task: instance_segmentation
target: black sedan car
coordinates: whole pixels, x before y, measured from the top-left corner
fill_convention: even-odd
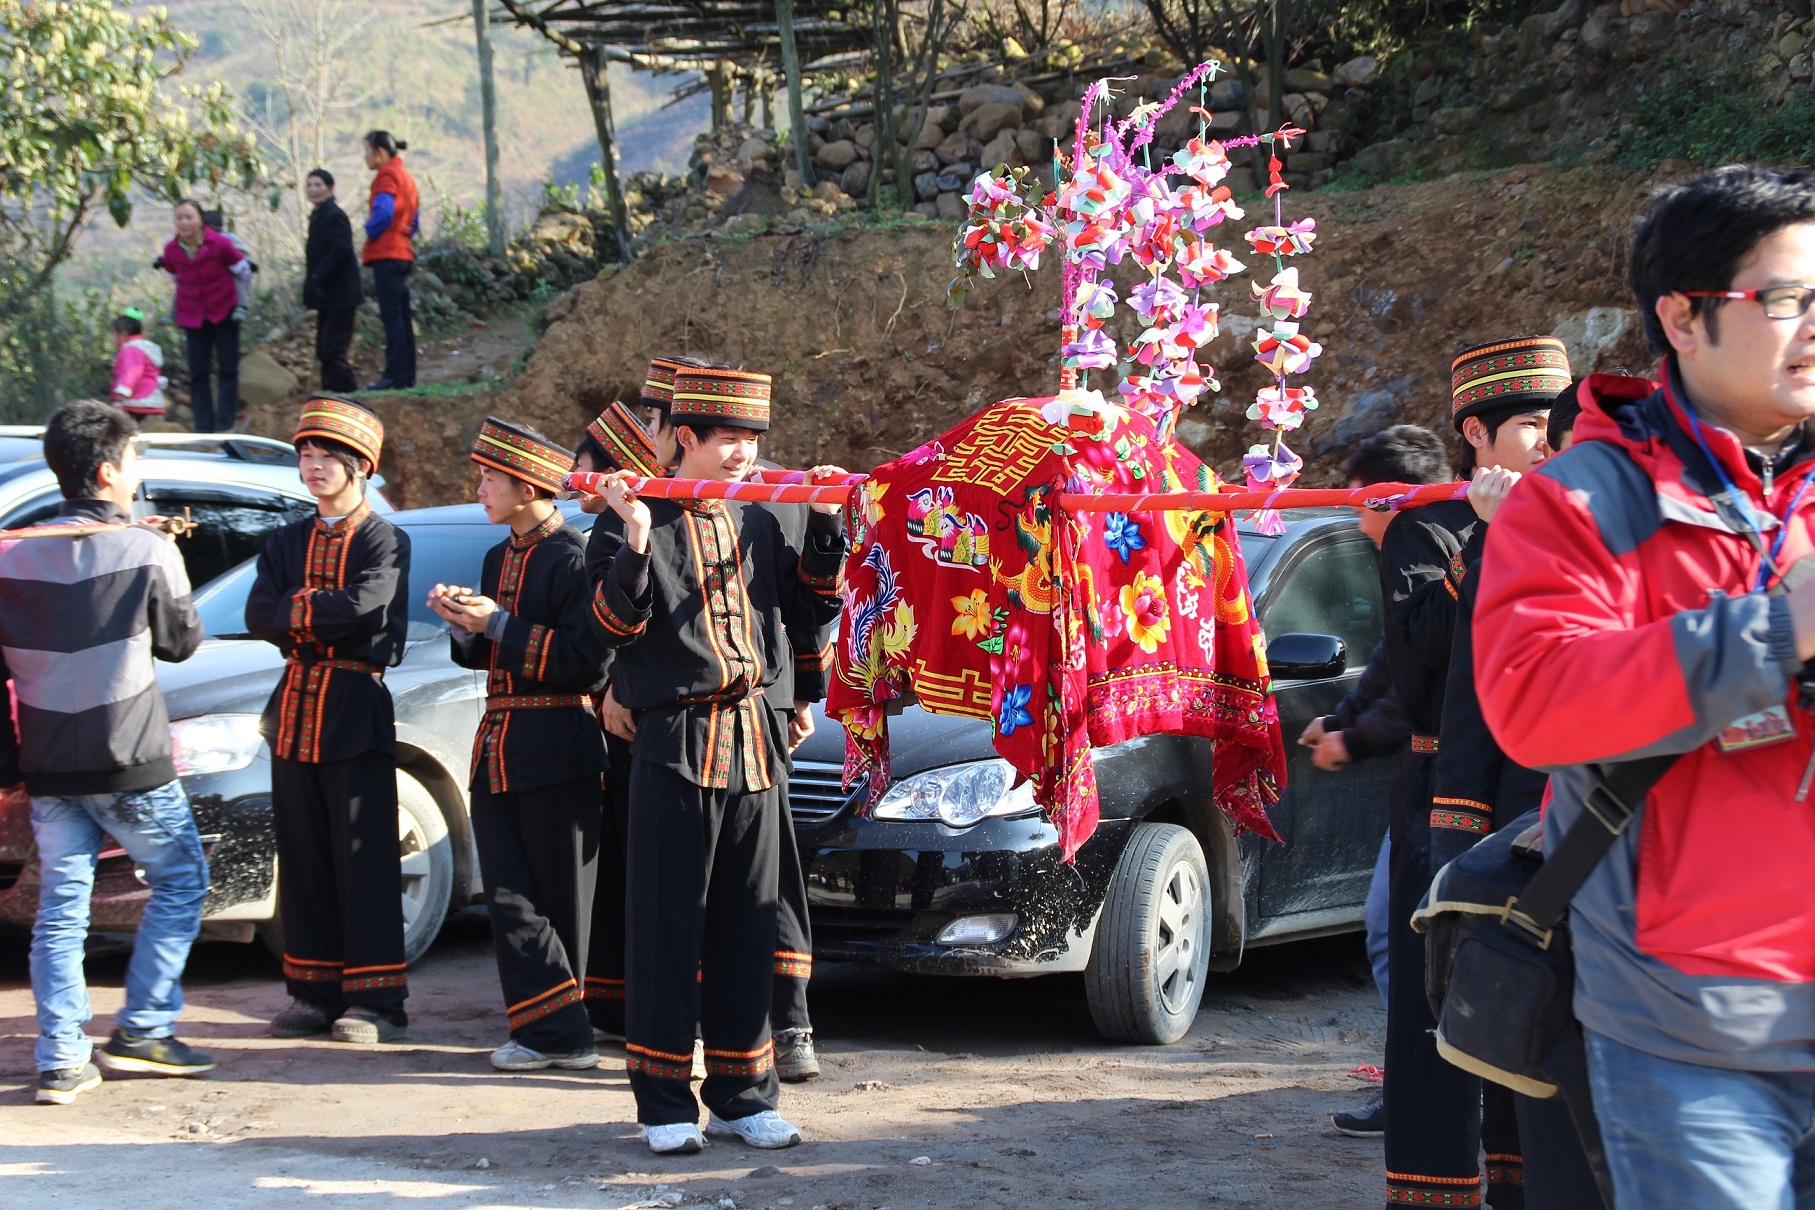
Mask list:
[[[1382,621],[1375,551],[1345,513],[1294,514],[1283,536],[1240,535],[1273,664],[1276,696],[1292,762],[1285,797],[1270,812],[1284,845],[1236,836],[1207,797],[1212,756],[1208,741],[1171,735],[1141,738],[1097,752],[1103,824],[1070,866],[1059,860],[1057,836],[991,749],[988,724],[910,709],[891,721],[894,782],[873,813],[860,812],[865,788],[842,788],[843,731],[825,718],[798,754],[790,787],[793,817],[808,875],[817,956],[925,973],[1014,976],[1083,971],[1096,1024],[1107,1037],[1132,1041],[1175,1041],[1194,1019],[1209,971],[1234,968],[1246,947],[1358,928],[1374,855],[1386,825],[1386,763],[1320,774],[1291,741],[1311,718],[1329,711],[1359,672],[1344,655],[1371,651]],[[282,666],[275,649],[243,635],[243,605],[254,572],[249,562],[224,575],[196,598],[211,638],[188,663],[160,667],[182,774],[209,851],[214,880],[203,925],[207,936],[275,940],[275,859],[270,817],[269,759],[255,724]],[[443,623],[417,603],[403,664],[386,676],[396,701],[406,951],[412,960],[429,946],[449,908],[473,902],[481,893],[465,795],[471,738],[482,712],[483,678],[450,662]],[[413,540],[412,595],[420,601],[431,583],[470,580],[500,532],[470,505],[392,514]],[[0,926],[29,927],[38,894],[27,801],[18,794],[0,803]],[[95,891],[95,929],[132,930],[147,893],[122,853],[103,854]]]

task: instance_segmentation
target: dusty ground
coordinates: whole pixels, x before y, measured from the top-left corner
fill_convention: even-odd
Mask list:
[[[216,1074],[193,1082],[118,1077],[69,1108],[31,1104],[33,1019],[23,944],[0,941],[0,1204],[77,1210],[194,1205],[616,1208],[654,1206],[875,1210],[880,1207],[1203,1206],[1351,1207],[1379,1203],[1380,1145],[1335,1136],[1325,1115],[1372,1092],[1348,1070],[1378,1060],[1384,1020],[1355,936],[1256,951],[1236,974],[1217,976],[1191,1035],[1169,1049],[1109,1046],[1092,1031],[1080,980],[1063,976],[1023,982],[933,980],[826,965],[812,987],[825,1077],[784,1091],[783,1110],[811,1141],[775,1154],[717,1142],[700,1157],[654,1158],[634,1137],[632,1101],[615,1050],[598,1072],[500,1076],[484,1058],[503,1030],[485,923],[468,915],[456,920],[413,974],[411,1041],[385,1050],[264,1038],[261,1021],[280,1001],[275,964],[258,948],[217,943],[200,948],[191,964],[184,1035],[220,1056]],[[123,956],[90,962],[100,1033],[119,1004]]]

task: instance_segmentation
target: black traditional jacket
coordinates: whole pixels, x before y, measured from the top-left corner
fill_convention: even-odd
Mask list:
[[[1430,818],[1433,869],[1446,863],[1501,826],[1540,805],[1548,776],[1509,760],[1486,725],[1477,693],[1473,660],[1472,618],[1479,581],[1480,558],[1472,558],[1466,565],[1454,626]],[[1476,526],[1481,538],[1470,543],[1471,548],[1479,544],[1488,526]]]
[[[633,754],[712,789],[729,786],[734,763],[741,763],[744,784],[751,790],[768,789],[785,773],[776,765],[786,753],[776,731],[777,683],[793,674],[795,654],[788,632],[822,633],[839,615],[844,536],[838,517],[809,511],[801,550],[790,543],[776,515],[760,506],[736,501],[647,501],[654,521],[646,554],[624,548],[622,518],[607,512],[594,524],[587,561],[593,569],[592,623],[602,642],[616,649],[611,674],[617,700],[639,716]]]
[[[479,589],[498,606],[483,636],[456,628],[451,639],[454,662],[487,672],[487,707],[474,741],[470,786],[497,793],[518,792],[584,777],[597,777],[607,766],[605,743],[594,713],[594,694],[603,687],[605,656],[590,623],[590,584],[586,576],[584,539],[556,513],[530,533],[511,536],[486,552]]]
[[[1479,531],[1485,530],[1472,506],[1465,500],[1441,502],[1400,512],[1388,525],[1381,544],[1381,574],[1386,613],[1383,641],[1399,710],[1411,733],[1411,754],[1405,775],[1395,784],[1391,828],[1394,844],[1410,844],[1420,851],[1427,849],[1430,808],[1430,770],[1429,759],[1437,755],[1466,548],[1479,557]]]
[[[1373,649],[1363,674],[1330,714],[1323,719],[1326,731],[1341,731],[1351,760],[1357,762],[1378,756],[1399,754],[1407,750],[1410,732],[1393,697],[1393,683],[1382,639]]]
[[[286,656],[285,672],[266,709],[261,727],[275,757],[311,763],[345,760],[369,751],[395,752],[395,729],[392,698],[382,682],[383,670],[401,662],[406,640],[410,546],[408,535],[363,504],[352,514],[332,526],[318,517],[286,524],[266,538],[244,617],[249,634],[275,644]]]

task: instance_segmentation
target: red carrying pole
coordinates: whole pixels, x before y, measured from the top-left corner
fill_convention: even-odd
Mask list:
[[[1467,497],[1468,483],[1460,481],[1425,485],[1382,483],[1356,489],[1286,489],[1264,492],[1062,493],[1058,498],[1059,508],[1082,512],[1202,511],[1224,513],[1318,507],[1362,507],[1388,511]],[[760,471],[763,481],[734,483],[674,478],[633,480],[638,496],[671,499],[730,499],[770,503],[848,503],[854,486],[868,477],[848,475],[840,481],[822,486],[805,484],[805,472]],[[574,471],[566,479],[568,489],[596,496],[608,474]]]

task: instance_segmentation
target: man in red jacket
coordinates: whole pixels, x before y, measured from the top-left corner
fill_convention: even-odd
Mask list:
[[[1815,806],[1808,794],[1815,763],[1815,712],[1801,684],[1804,662],[1815,656],[1815,491],[1815,283],[1815,175],[1736,165],[1658,193],[1635,237],[1629,271],[1651,346],[1664,357],[1661,389],[1637,401],[1590,378],[1572,448],[1534,470],[1509,496],[1486,542],[1475,623],[1477,686],[1486,720],[1510,760],[1552,773],[1545,846],[1552,849],[1578,817],[1600,766],[1663,754],[1676,758],[1571,904],[1577,1015],[1586,1030],[1590,1075],[1619,1207],[1815,1208]]]

